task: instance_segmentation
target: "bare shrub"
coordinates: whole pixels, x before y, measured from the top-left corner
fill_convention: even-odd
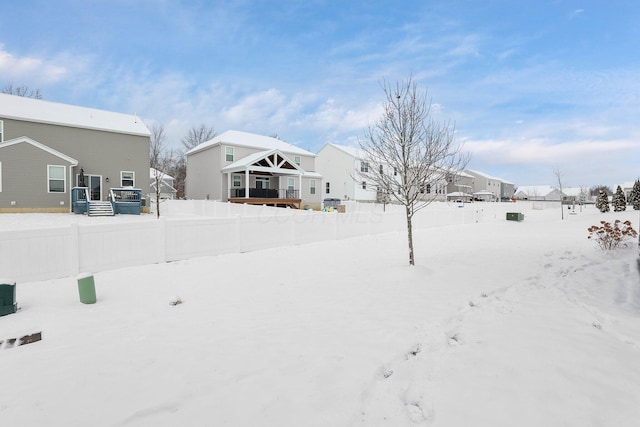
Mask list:
[[[602,250],[612,250],[620,246],[627,247],[625,240],[634,238],[638,236],[638,234],[633,228],[629,219],[623,222],[616,219],[613,225],[605,221],[600,221],[601,225],[600,226],[594,225],[588,228],[589,234],[588,239],[594,240]]]

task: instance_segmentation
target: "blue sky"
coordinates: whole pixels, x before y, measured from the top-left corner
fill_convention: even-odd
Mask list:
[[[635,0],[600,1],[596,0],[442,1],[357,1],[286,1],[58,0],[26,1],[4,3],[0,20],[0,87],[10,83],[39,88],[47,100],[135,114],[150,122],[164,124],[171,145],[177,147],[189,128],[205,123],[219,133],[231,129],[279,136],[284,140],[316,153],[326,142],[353,145],[380,113],[383,95],[379,82],[405,80],[410,74],[430,94],[436,119],[455,121],[457,139],[472,156],[470,167],[521,185],[555,184],[554,168],[560,168],[565,186],[615,185],[640,178],[640,3]]]

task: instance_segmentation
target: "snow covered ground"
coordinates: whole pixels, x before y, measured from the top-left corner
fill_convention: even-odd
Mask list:
[[[402,232],[109,271],[95,274],[98,302],[92,306],[79,303],[76,278],[17,284],[20,312],[0,318],[0,340],[42,331],[42,342],[0,350],[0,421],[7,426],[575,426],[637,426],[640,419],[640,275],[637,245],[605,254],[587,239],[587,227],[603,219],[630,219],[637,229],[638,211],[602,214],[591,206],[560,221],[560,210],[526,210],[524,222],[505,221],[502,215],[486,215],[482,223],[419,230],[415,235],[416,267],[407,266],[406,234]],[[183,304],[170,305],[178,295]]]

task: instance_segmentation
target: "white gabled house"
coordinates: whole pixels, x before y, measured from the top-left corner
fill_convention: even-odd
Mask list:
[[[372,165],[363,160],[364,156],[359,148],[331,143],[327,143],[318,151],[316,164],[318,172],[322,174],[324,180],[323,199],[327,198],[365,202],[372,202],[381,201],[384,197],[377,185],[369,181],[362,174],[369,172],[371,168],[379,168],[381,172],[389,176],[399,176],[397,171],[385,164]],[[424,194],[424,199],[437,200],[446,200],[447,185],[444,172],[441,178],[427,184],[418,190]]]
[[[562,193],[556,188],[552,187],[548,185],[541,185],[537,186],[523,186],[519,187],[515,193],[515,198],[520,200],[541,201],[554,201],[558,202],[562,200]]]
[[[330,143],[326,143],[317,153],[316,164],[318,172],[323,176],[324,183],[322,194],[322,199],[336,199],[375,202],[378,196],[377,188],[360,175],[361,172],[368,172],[369,164],[363,161],[358,148]]]
[[[210,199],[227,201],[235,203],[260,204],[285,207],[320,209],[321,205],[320,187],[322,183],[322,176],[316,172],[316,154],[275,138],[244,132],[229,130],[193,148],[186,153],[187,161],[187,173],[185,189],[186,197],[192,199]]]

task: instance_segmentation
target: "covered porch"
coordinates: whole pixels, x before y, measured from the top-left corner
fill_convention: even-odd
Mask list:
[[[278,150],[269,150],[252,154],[229,165],[222,170],[226,177],[228,201],[232,203],[240,203],[301,209],[302,204],[301,191],[304,172],[300,167]]]

